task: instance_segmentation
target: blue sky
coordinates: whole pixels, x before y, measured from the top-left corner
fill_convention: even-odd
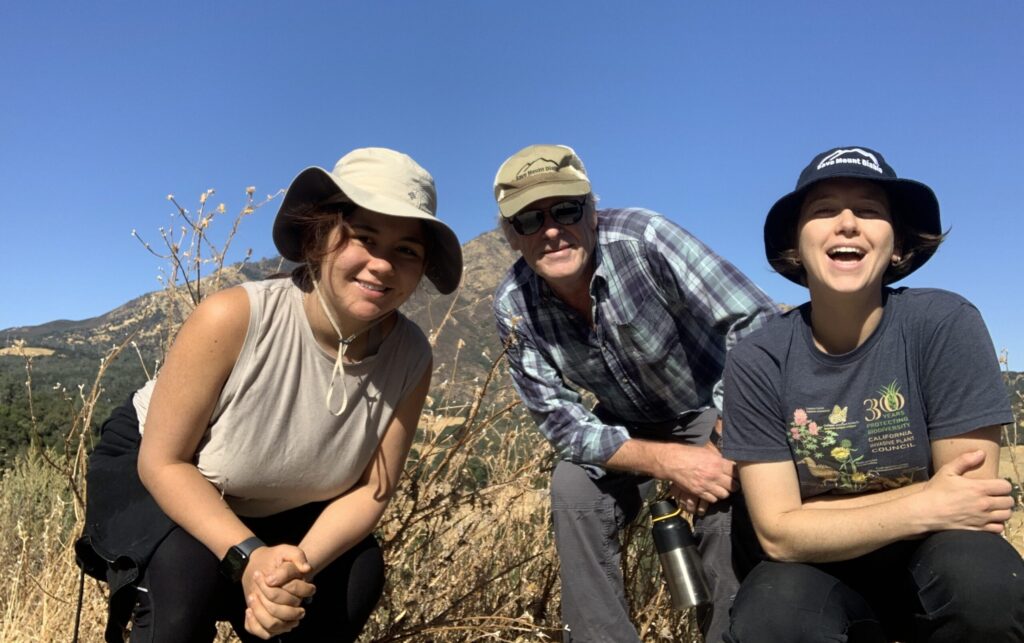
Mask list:
[[[1010,349],[1010,367],[1024,371],[1024,338],[1019,330],[1024,298],[1018,255],[1024,244],[1020,195],[1024,182],[1024,4],[1015,0],[984,2],[529,2],[190,2],[43,2],[6,2],[0,10],[0,243],[0,328],[95,316],[158,287],[158,262],[131,237],[132,228],[154,241],[170,215],[169,192],[191,209],[207,187],[234,212],[242,206],[246,185],[256,185],[258,196],[276,192],[306,165],[328,167],[351,148],[379,144],[407,152],[433,173],[438,183],[440,214],[465,242],[493,227],[492,179],[503,158],[531,142],[565,143],[578,150],[605,205],[649,207],[680,223],[738,266],[779,302],[800,303],[807,293],[768,270],[760,240],[764,214],[816,152],[838,145],[865,145],[881,151],[901,175],[927,182],[938,193],[950,237],[932,261],[901,284],[940,287],[961,293],[980,307],[998,349]],[[236,260],[250,247],[256,257],[271,256],[272,205],[247,220],[235,244]]]

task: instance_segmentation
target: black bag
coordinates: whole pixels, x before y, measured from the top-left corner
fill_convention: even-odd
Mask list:
[[[87,489],[85,525],[82,536],[75,542],[76,563],[85,574],[109,584],[110,593],[105,641],[121,643],[135,604],[135,585],[157,547],[176,525],[160,508],[142,484],[137,472],[138,453],[141,442],[138,419],[130,396],[127,403],[116,409],[102,426],[99,443],[90,455],[86,477]]]

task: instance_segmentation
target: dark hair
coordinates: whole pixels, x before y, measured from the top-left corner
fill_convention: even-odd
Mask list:
[[[295,225],[301,229],[301,253],[304,261],[292,270],[291,278],[302,290],[308,292],[312,290],[314,279],[320,279],[320,265],[324,258],[344,246],[351,236],[351,230],[344,220],[356,210],[357,206],[352,202],[317,203],[293,217]],[[339,229],[339,235],[336,243],[329,244],[330,236],[335,228]]]
[[[896,248],[898,249],[899,261],[889,264],[883,277],[883,284],[887,285],[905,277],[915,265],[913,258],[920,253],[931,255],[942,244],[950,230],[939,234],[927,233],[914,228],[899,217],[893,216],[892,221]],[[778,273],[807,286],[805,269],[799,259],[798,244],[798,228],[799,216],[794,221],[794,227],[790,235],[790,249],[778,252],[778,261],[773,265]],[[887,191],[887,195],[891,205],[894,197]],[[890,206],[890,215],[897,209]],[[884,184],[878,183],[884,189]]]

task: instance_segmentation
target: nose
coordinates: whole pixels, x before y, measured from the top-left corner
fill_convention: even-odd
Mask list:
[[[542,228],[541,233],[544,236],[551,239],[555,238],[559,235],[561,227],[559,224],[549,217],[546,218]]]
[[[540,233],[544,236],[550,239],[554,239],[560,235],[564,227],[564,226],[556,221],[549,213],[545,213],[545,216]]]
[[[836,224],[837,232],[841,234],[852,234],[858,230],[859,223],[858,219],[854,213],[850,208],[845,208],[836,215]]]
[[[394,258],[388,253],[377,250],[370,253],[370,259],[368,262],[368,268],[375,274],[383,274],[385,275],[393,273],[395,264]]]

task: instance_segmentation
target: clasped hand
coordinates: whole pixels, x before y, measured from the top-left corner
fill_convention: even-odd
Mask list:
[[[1009,481],[998,478],[988,479],[968,478],[965,474],[982,466],[985,461],[985,453],[981,450],[962,454],[939,469],[925,485],[924,491],[932,501],[928,504],[928,518],[932,530],[961,529],[1002,533],[1005,522],[1010,518],[1014,500],[1010,495],[1011,487]]]
[[[245,629],[262,640],[293,630],[305,615],[304,603],[315,594],[315,586],[307,580],[313,571],[301,549],[291,545],[261,547],[254,550],[242,578],[242,587],[246,598]]]

